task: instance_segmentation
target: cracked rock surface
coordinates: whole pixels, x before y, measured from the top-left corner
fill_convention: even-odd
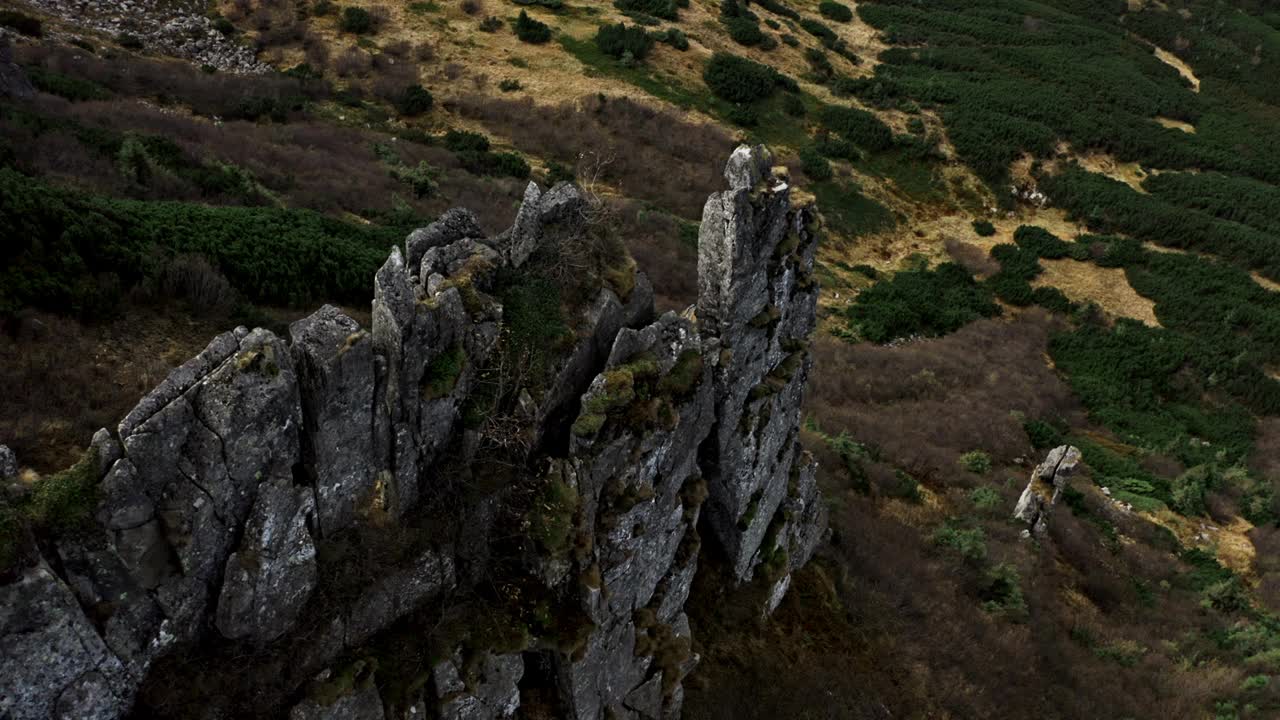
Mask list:
[[[820,221],[811,205],[792,206],[789,180],[763,147],[735,150],[724,173],[729,189],[708,199],[699,235],[699,304],[690,311],[655,316],[652,287],[629,258],[612,258],[611,274],[568,311],[559,339],[535,348],[512,345],[512,326],[529,320],[530,273],[543,272],[556,251],[594,241],[590,200],[572,184],[529,188],[512,229],[486,239],[471,212],[451,210],[395,248],[374,278],[370,328],[328,305],[289,327],[288,338],[246,327],[220,334],[137,403],[116,428],[95,434],[89,464],[97,499],[82,528],[29,543],[17,567],[0,578],[0,719],[121,718],[137,710],[191,718],[505,718],[515,716],[530,686],[571,720],[679,718],[685,678],[698,664],[685,607],[708,542],[717,545],[727,583],[758,593],[761,613],[771,613],[827,533],[814,460],[797,441],[818,294],[812,267]],[[1046,473],[1051,483],[1070,466],[1068,448]],[[0,475],[17,464],[0,450]]]

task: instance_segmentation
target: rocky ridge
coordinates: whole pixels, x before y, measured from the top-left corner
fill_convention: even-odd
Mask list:
[[[700,563],[754,596],[769,613],[827,532],[813,461],[797,441],[817,296],[813,267],[818,218],[812,206],[792,207],[788,179],[762,147],[736,149],[724,173],[730,187],[707,200],[699,238],[700,294],[696,309],[654,317],[652,289],[627,256],[616,253],[589,197],[564,182],[544,191],[531,183],[512,229],[488,239],[466,210],[452,210],[396,248],[376,276],[370,329],[329,305],[290,326],[288,341],[262,329],[224,332],[139,402],[114,431],[99,431],[82,465],[95,484],[93,513],[72,531],[28,540],[19,565],[0,583],[0,716],[8,718],[117,718],[144,711],[176,717],[407,718],[510,718],[529,697],[574,720],[679,718],[685,677],[697,664],[684,607]],[[701,549],[713,542],[721,568]]]

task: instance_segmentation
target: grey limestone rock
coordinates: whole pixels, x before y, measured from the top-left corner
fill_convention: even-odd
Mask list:
[[[0,480],[6,480],[17,476],[19,472],[18,460],[13,450],[6,446],[0,444]]]
[[[361,510],[372,504],[375,487],[376,461],[373,428],[374,399],[376,382],[373,344],[369,334],[341,310],[327,304],[315,313],[290,325],[291,351],[297,371],[306,430],[303,437],[305,465],[313,471],[319,527],[322,534],[331,535],[353,524]]]
[[[742,146],[735,151],[724,173],[732,189],[711,196],[705,206],[699,238],[699,296],[696,314],[705,345],[720,348],[715,377],[718,426],[715,446],[704,461],[710,492],[708,511],[713,533],[730,558],[737,580],[749,581],[760,558],[761,545],[777,511],[788,495],[804,389],[812,362],[805,344],[816,322],[816,284],[813,279],[816,219],[809,207],[791,208],[788,179],[773,167],[767,150]],[[816,514],[812,519],[821,523],[825,517]]]
[[[483,239],[485,235],[473,213],[463,208],[453,208],[446,211],[426,227],[415,230],[406,239],[406,247],[405,258],[407,267],[412,270],[418,268],[422,258],[430,249],[450,244],[464,238]]]
[[[84,615],[71,592],[43,561],[27,570],[14,582],[0,586],[0,677],[0,717],[16,720],[44,720],[48,718],[116,718],[130,708],[133,690],[120,661],[107,647]]]
[[[306,698],[292,708],[289,714],[289,720],[384,720],[385,714],[381,698],[375,683],[367,682],[350,692],[342,695],[327,704],[315,698]]]
[[[292,627],[317,582],[316,551],[309,528],[315,511],[314,498],[310,487],[295,487],[288,478],[273,481],[259,488],[257,500],[246,524],[239,547],[227,559],[215,622],[222,636],[233,639],[247,638],[262,645],[282,635]]]
[[[1014,518],[1027,524],[1031,531],[1038,534],[1047,530],[1048,517],[1070,477],[1074,475],[1078,469],[1082,458],[1080,451],[1073,446],[1064,446],[1055,447],[1046,455],[1046,459],[1035,468],[1015,507]]]
[[[518,685],[524,673],[524,659],[517,653],[498,655],[487,653],[479,663],[476,675],[469,686],[461,676],[462,658],[459,652],[452,657],[440,662],[432,669],[432,679],[438,700],[438,714],[441,720],[499,720],[513,717],[521,705]]]

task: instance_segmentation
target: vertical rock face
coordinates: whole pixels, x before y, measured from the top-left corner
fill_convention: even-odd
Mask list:
[[[530,688],[561,717],[585,720],[679,718],[685,677],[697,664],[685,609],[705,539],[723,548],[730,581],[763,587],[762,612],[771,612],[826,533],[813,460],[797,441],[817,292],[812,273],[817,219],[811,206],[792,207],[788,182],[762,147],[736,150],[724,172],[730,189],[707,200],[700,237],[697,311],[654,317],[652,289],[627,257],[612,255],[592,202],[571,184],[528,189],[513,228],[488,240],[469,211],[453,210],[411,235],[373,277],[372,325],[368,330],[329,305],[290,326],[288,343],[265,330],[238,329],[219,336],[139,402],[113,433],[100,431],[91,447],[98,504],[82,531],[42,542],[48,560],[33,550],[0,591],[0,717],[116,718],[157,692],[190,694],[191,716],[325,718],[439,717],[478,720],[513,716]],[[332,674],[338,657],[361,658],[359,677]],[[184,681],[192,666],[207,669],[198,688]],[[252,666],[226,667],[228,647]]]
[[[1064,446],[1055,447],[1048,453],[1045,460],[1034,469],[1028,482],[1015,507],[1014,518],[1027,524],[1029,531],[1039,534],[1047,530],[1048,516],[1068,481],[1076,472],[1082,459],[1080,451],[1073,446]]]
[[[740,147],[734,152],[724,174],[732,189],[712,195],[705,206],[699,240],[699,277],[698,322],[706,344],[719,355],[714,375],[717,425],[703,460],[710,491],[708,514],[715,537],[730,558],[734,575],[740,582],[752,579],[756,565],[768,560],[782,583],[794,560],[804,563],[821,534],[800,528],[823,528],[825,520],[813,489],[813,461],[800,452],[797,436],[804,389],[811,364],[806,341],[815,324],[817,289],[813,276],[816,215],[811,207],[791,208],[786,172],[772,168],[772,158],[764,148]]]

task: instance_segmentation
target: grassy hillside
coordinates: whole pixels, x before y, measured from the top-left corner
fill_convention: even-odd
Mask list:
[[[767,624],[702,578],[692,619],[702,664],[689,683],[686,718],[843,717],[1266,718],[1280,711],[1280,462],[1280,12],[1262,0],[862,0],[413,1],[235,0],[208,5],[215,28],[277,70],[240,76],[166,57],[137,39],[102,33],[20,5],[0,22],[15,30],[15,55],[39,92],[31,101],[0,103],[1,356],[5,386],[34,389],[0,399],[0,437],[39,473],[70,465],[89,436],[210,332],[238,321],[277,325],[326,301],[359,306],[386,248],[451,205],[469,206],[495,232],[510,222],[526,181],[578,180],[616,206],[627,244],[667,308],[684,309],[696,296],[696,220],[736,142],[767,142],[825,216],[819,267],[822,312],[805,442],[816,453],[836,535]],[[1025,539],[1011,512],[1033,466],[1063,442],[1080,448],[1087,467],[1064,494],[1044,537]]]

